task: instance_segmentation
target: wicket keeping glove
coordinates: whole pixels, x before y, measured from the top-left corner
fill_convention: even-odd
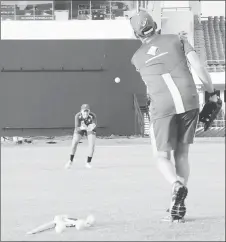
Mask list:
[[[216,102],[211,100],[212,98],[212,96],[216,95],[215,91],[211,96],[210,98],[204,106],[199,115],[199,121],[203,123],[204,123],[204,131],[207,131],[212,124],[213,122],[217,117],[222,107],[222,100],[218,96]]]

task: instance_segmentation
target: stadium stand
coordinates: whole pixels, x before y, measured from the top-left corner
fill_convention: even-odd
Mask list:
[[[200,21],[199,17],[195,15],[194,20],[194,45],[197,52],[200,57],[207,65],[209,72],[220,72],[225,71],[225,20],[224,16],[219,16],[221,17],[215,16],[213,17],[209,16],[207,20],[205,19]]]

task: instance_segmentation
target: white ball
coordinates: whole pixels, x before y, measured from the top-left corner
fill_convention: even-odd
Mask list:
[[[116,83],[119,83],[120,82],[120,78],[118,77],[116,77],[115,80]]]
[[[55,229],[56,233],[61,233],[66,229],[66,225],[65,224],[61,222],[62,223],[57,223]]]

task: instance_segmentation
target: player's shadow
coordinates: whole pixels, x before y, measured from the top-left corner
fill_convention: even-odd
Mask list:
[[[224,220],[226,219],[222,216],[203,216],[205,217],[200,216],[194,217],[196,216],[190,216],[185,218],[185,222],[189,222],[204,221],[202,222],[208,221],[212,221],[210,222]]]
[[[142,166],[138,164],[139,165],[128,165],[130,166],[126,165],[123,165],[119,164],[121,165],[116,165],[100,166],[96,166],[95,169],[98,170],[103,170],[107,169],[105,170],[112,169],[119,169],[119,170],[123,168],[126,168],[128,170],[130,168],[141,168],[139,169],[144,168],[150,168],[150,164],[144,165],[142,165]]]

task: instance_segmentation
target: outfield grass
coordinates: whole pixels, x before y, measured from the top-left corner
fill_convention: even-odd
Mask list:
[[[12,240],[23,241],[88,241],[108,241],[181,240],[210,240],[225,240],[225,142],[210,141],[206,142],[197,141],[191,148],[190,158],[191,162],[191,173],[188,198],[186,203],[188,211],[185,224],[170,224],[159,220],[166,215],[165,211],[169,204],[170,198],[170,187],[159,173],[152,158],[149,139],[133,139],[97,140],[96,152],[93,161],[93,169],[89,170],[85,169],[86,153],[86,139],[79,147],[76,157],[76,161],[71,170],[63,170],[64,165],[68,158],[70,144],[70,140],[59,139],[57,144],[48,144],[43,140],[36,141],[33,145],[29,144],[17,146],[13,145],[2,145],[1,170],[1,240],[8,241]],[[91,213],[96,217],[97,222],[94,227],[83,231],[77,231],[73,228],[69,228],[60,235],[50,231],[31,236],[26,236],[26,232],[41,224],[50,221],[56,214],[67,214],[71,216],[84,218]]]

